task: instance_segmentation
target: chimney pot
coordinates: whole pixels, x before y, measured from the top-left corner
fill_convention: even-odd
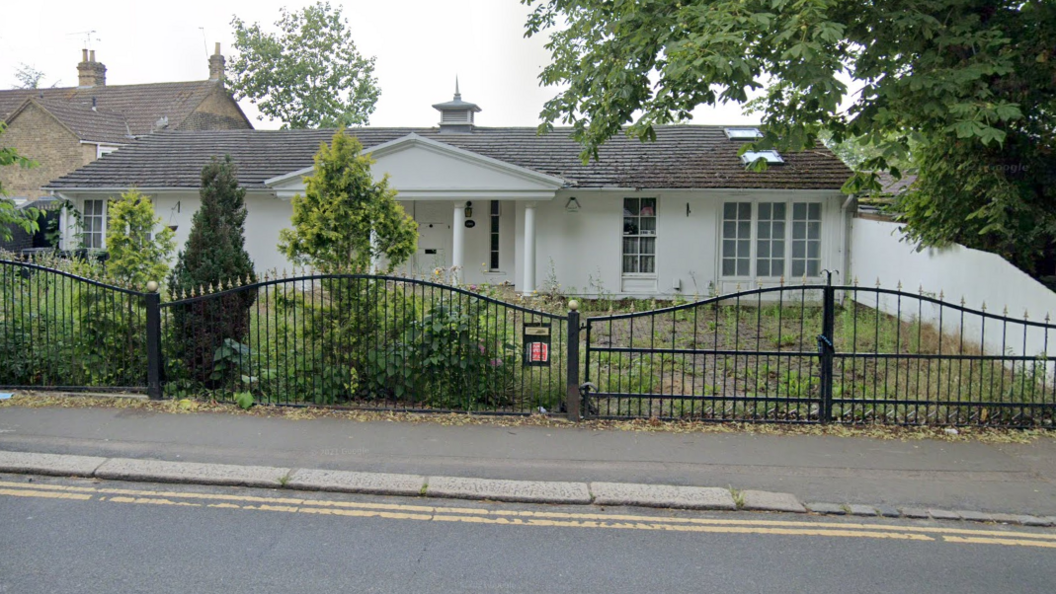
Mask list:
[[[220,50],[221,46],[220,42],[216,42],[215,44],[214,55],[220,55]]]
[[[106,66],[96,61],[94,50],[82,49],[82,57],[85,59],[77,65],[78,75],[78,87],[84,87],[105,86],[105,82]]]

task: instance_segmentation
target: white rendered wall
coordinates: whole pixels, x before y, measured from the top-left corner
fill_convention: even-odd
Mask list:
[[[1021,321],[1027,313],[1031,321],[1042,322],[1048,315],[1056,319],[1056,294],[997,255],[956,245],[946,248],[917,251],[914,244],[903,240],[899,225],[888,222],[857,218],[852,223],[851,246],[851,269],[860,286],[894,289],[901,283],[903,290],[915,294],[921,291],[926,295],[958,306],[963,298],[966,307],[977,310],[985,306],[988,313],[1002,315],[1007,308],[1008,316]],[[1038,355],[1045,352],[1048,338],[1049,350],[1056,350],[1056,333],[1017,324],[1002,325],[998,320],[984,320],[977,315],[965,315],[963,336],[974,344],[985,343],[985,351],[990,354]],[[944,332],[959,332],[960,319],[951,308],[926,305],[918,315],[937,327],[942,309]],[[897,299],[880,299],[879,308],[887,313],[896,313]],[[878,305],[875,294],[862,292],[857,299],[871,308]],[[903,300],[903,316],[911,305]],[[911,307],[915,315],[917,307],[914,302]]]
[[[841,207],[843,196],[837,192],[704,191],[586,191],[562,190],[553,201],[537,202],[537,289],[541,290],[553,268],[563,292],[588,296],[604,293],[625,296],[670,298],[680,295],[689,300],[706,297],[713,292],[725,293],[778,283],[746,279],[722,279],[719,274],[722,203],[731,200],[780,200],[790,198],[819,201],[823,204],[821,269],[841,271],[845,268],[845,239],[846,219]],[[625,197],[657,198],[656,290],[624,290],[621,271],[622,251],[623,201]],[[523,246],[523,203],[518,210],[517,247]],[[569,212],[565,205],[573,195],[581,206],[578,212]],[[520,279],[523,262],[518,253],[516,278]]]

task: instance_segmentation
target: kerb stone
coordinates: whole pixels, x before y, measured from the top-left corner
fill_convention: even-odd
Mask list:
[[[590,484],[590,490],[596,505],[625,505],[668,508],[714,510],[736,510],[736,503],[728,489],[702,487],[595,482]]]
[[[42,475],[90,477],[107,459],[100,457],[0,451],[0,472],[37,474]]]
[[[425,476],[402,474],[373,473],[311,469],[302,469],[294,472],[286,485],[288,488],[310,490],[387,495],[420,496],[426,481]]]
[[[427,481],[426,495],[433,497],[536,503],[589,504],[591,497],[586,483],[539,481],[526,481],[447,477],[429,477]]]
[[[94,472],[97,478],[121,480],[216,485],[280,488],[282,477],[289,475],[290,469],[284,468],[179,462],[127,459],[109,459]]]
[[[956,510],[956,513],[964,520],[978,522],[989,522],[993,521],[992,515],[988,513],[978,511],[966,510]]]
[[[741,492],[744,502],[743,509],[749,510],[786,512],[797,513],[805,513],[806,509],[798,500],[795,496],[789,493],[783,493],[752,490],[746,490]]]
[[[855,504],[851,504],[848,507],[850,515],[867,517],[872,516],[878,516],[877,511],[875,507],[867,505]]]
[[[847,512],[843,505],[830,503],[807,503],[806,506],[808,510],[814,513],[830,515],[845,515]]]
[[[931,517],[937,520],[960,520],[961,516],[956,512],[947,510],[935,509],[929,509],[928,512]]]

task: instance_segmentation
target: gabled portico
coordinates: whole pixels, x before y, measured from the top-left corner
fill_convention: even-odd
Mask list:
[[[535,211],[536,203],[552,201],[559,190],[568,185],[563,179],[543,174],[412,133],[395,140],[363,149],[376,161],[373,169],[377,179],[387,175],[391,186],[398,192],[397,198],[420,225],[419,251],[414,260],[411,272],[421,272],[448,267],[459,280],[472,283],[508,281],[527,294],[534,290],[536,280],[535,259],[536,248]],[[264,182],[283,201],[305,191],[304,178],[312,173],[311,167],[269,179]],[[524,229],[521,242],[511,242],[518,227]],[[514,270],[519,266],[524,271],[520,279],[514,279]],[[516,216],[522,217],[524,225],[517,225]]]

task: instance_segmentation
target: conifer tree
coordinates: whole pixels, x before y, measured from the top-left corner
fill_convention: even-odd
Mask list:
[[[244,226],[246,219],[245,190],[239,186],[236,166],[229,155],[221,159],[215,158],[202,169],[201,205],[193,217],[188,239],[169,277],[169,287],[174,296],[206,289],[238,285],[240,280],[254,282],[253,264],[245,249]],[[213,374],[215,353],[227,340],[242,342],[248,329],[250,308],[256,299],[255,291],[247,290],[174,307],[174,331],[181,358],[193,379],[211,385],[223,380]]]

